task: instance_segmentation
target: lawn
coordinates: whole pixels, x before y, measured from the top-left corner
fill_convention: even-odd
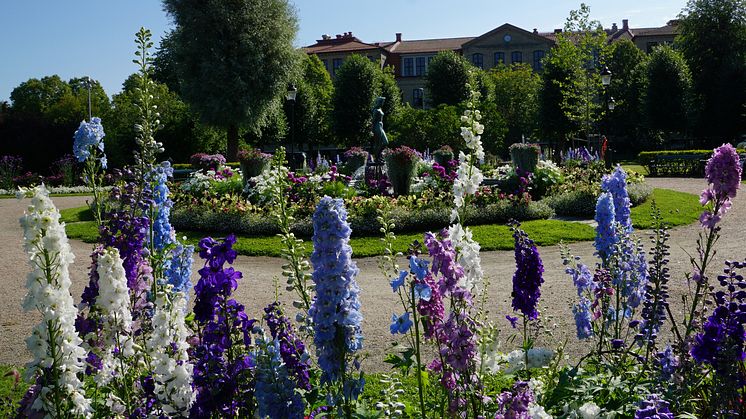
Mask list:
[[[701,211],[697,195],[656,188],[650,201],[632,209],[633,225],[639,229],[648,229],[654,225],[650,214],[651,202],[655,200],[665,221],[672,226],[686,225],[697,220]],[[595,233],[593,228],[585,223],[555,220],[537,220],[522,223],[524,230],[541,246],[549,246],[564,242],[572,242],[593,240]],[[90,211],[85,207],[61,210],[62,220],[67,223],[66,230],[69,237],[91,243],[96,241],[98,233]],[[513,248],[513,241],[509,228],[504,225],[482,225],[472,227],[474,238],[480,243],[482,250],[509,250]],[[234,249],[240,254],[248,256],[280,256],[281,243],[277,236],[254,237],[238,236]],[[382,249],[380,237],[352,237],[351,244],[355,257],[367,257],[379,255]],[[404,252],[414,240],[422,240],[422,233],[398,234],[394,246],[395,250]],[[178,231],[179,236],[186,236],[188,243],[197,244],[200,239],[210,233],[190,231]],[[309,242],[306,251],[311,251]]]
[[[636,160],[624,160],[619,162],[623,169],[627,170],[631,170],[643,175],[646,176],[649,174],[646,168],[638,163]]]

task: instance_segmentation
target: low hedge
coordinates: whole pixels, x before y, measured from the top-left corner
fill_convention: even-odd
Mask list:
[[[708,159],[712,154],[714,150],[706,150],[698,149],[696,150],[675,150],[653,151],[643,151],[638,154],[638,162],[646,168],[651,176],[702,176],[704,167],[703,161]],[[745,149],[738,149],[739,154],[746,153]],[[664,159],[659,158],[664,157]]]
[[[275,219],[262,214],[216,211],[209,208],[189,207],[191,208],[173,208],[171,215],[171,224],[178,230],[184,230],[218,232],[231,232],[251,236],[265,236],[279,233],[279,228]],[[543,202],[532,202],[527,205],[514,205],[506,200],[480,208],[467,209],[463,221],[468,225],[496,224],[505,223],[511,219],[523,221],[551,218],[554,214],[553,210]],[[395,232],[409,232],[434,231],[447,227],[450,223],[450,208],[443,207],[412,211],[402,208],[393,208],[390,215],[395,227]],[[348,217],[354,236],[360,237],[380,235],[380,226],[374,213],[361,216],[352,214]],[[298,237],[309,237],[314,233],[310,218],[297,219],[292,226],[292,230]]]
[[[548,197],[540,201],[552,209],[557,215],[569,217],[573,217],[592,218],[595,213],[595,209],[598,196],[594,191],[587,189],[579,189]],[[646,183],[639,183],[626,186],[629,195],[632,207],[637,206],[647,201],[653,192],[652,188]]]

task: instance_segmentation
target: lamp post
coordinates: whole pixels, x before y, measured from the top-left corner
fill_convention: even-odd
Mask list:
[[[607,66],[604,66],[600,74],[604,91],[605,103],[605,107],[604,111],[613,111],[615,107],[615,102],[614,98],[609,96],[609,85],[610,87],[612,73]],[[610,167],[611,162],[610,155],[610,150],[608,147],[608,139],[602,134],[602,139],[600,144],[602,152],[606,161],[606,166]],[[605,126],[607,132],[609,129],[609,121],[607,116],[605,119]]]
[[[86,76],[86,85],[88,93],[88,109],[89,117],[88,121],[91,122],[92,118],[91,94],[92,82],[90,76]]]
[[[288,90],[286,94],[286,98],[290,105],[291,111],[291,141],[288,148],[289,148],[288,159],[290,166],[293,167],[293,162],[294,158],[293,151],[293,145],[295,141],[295,131],[294,110],[297,93],[297,87],[293,84],[289,84]]]
[[[421,109],[423,110],[425,109],[424,100],[424,88],[418,88],[415,90],[419,91],[419,96],[421,103]]]

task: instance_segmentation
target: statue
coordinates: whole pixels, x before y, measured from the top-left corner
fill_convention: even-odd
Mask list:
[[[384,113],[382,109],[383,104],[386,98],[384,97],[378,97],[372,110],[372,126],[373,138],[371,148],[371,153],[374,157],[376,163],[381,163],[381,154],[383,150],[388,144],[387,137],[383,127],[383,119]]]

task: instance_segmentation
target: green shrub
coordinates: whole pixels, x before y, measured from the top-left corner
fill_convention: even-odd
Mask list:
[[[588,218],[594,216],[596,204],[597,195],[593,190],[585,188],[561,193],[557,195],[550,196],[541,201],[554,210],[557,215],[562,216]]]
[[[448,167],[448,162],[454,159],[454,153],[452,147],[445,145],[440,148],[434,151],[432,155],[435,162],[443,167]]]
[[[395,196],[404,195],[408,195],[412,180],[416,174],[417,164],[420,159],[419,154],[416,150],[406,146],[401,146],[391,150],[386,150],[384,157],[386,164],[388,177],[394,190]]]
[[[534,172],[539,161],[540,149],[538,145],[534,144],[515,143],[510,146],[509,149],[513,165],[517,168],[526,172]]]
[[[627,192],[628,192],[632,207],[635,207],[645,202],[649,199],[653,192],[652,187],[648,184],[643,182],[643,183],[628,184],[627,188]]]
[[[704,167],[703,161],[708,159],[712,154],[714,150],[675,150],[653,151],[643,151],[638,154],[638,162],[646,168],[651,176],[697,176],[701,175]],[[746,152],[743,148],[737,151],[741,153]],[[663,160],[659,160],[658,157],[667,157]]]

